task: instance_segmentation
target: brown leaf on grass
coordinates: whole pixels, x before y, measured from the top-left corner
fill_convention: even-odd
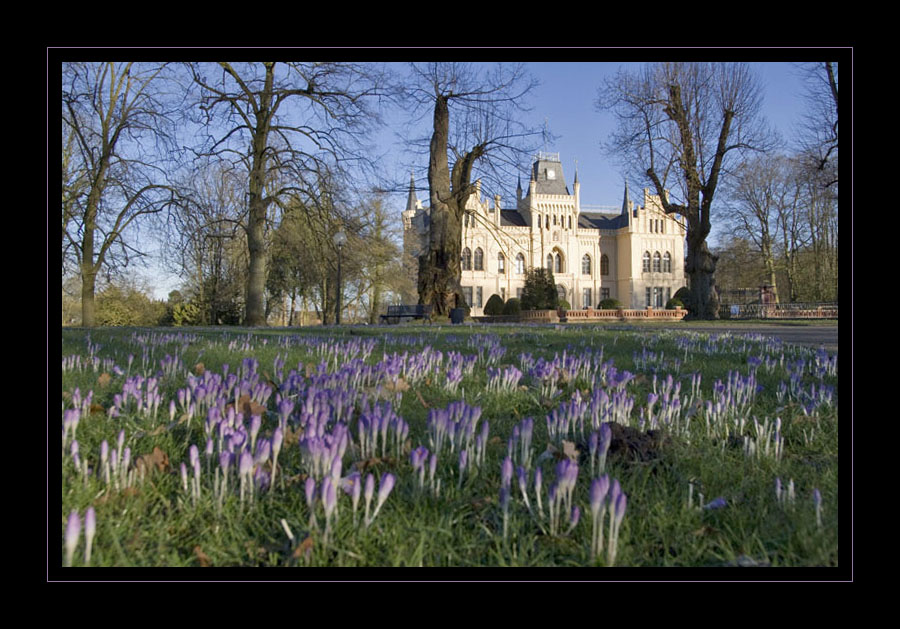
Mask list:
[[[307,536],[295,549],[292,556],[296,559],[308,559],[310,554],[311,554],[314,546],[314,541],[312,536]]]
[[[302,427],[298,427],[295,431],[288,425],[283,432],[283,447],[294,445],[298,442],[304,431]]]
[[[93,414],[97,413],[102,414],[106,414],[106,409],[101,405],[96,403],[92,403],[90,407],[90,413]]]
[[[428,409],[429,405],[427,403],[423,398],[421,394],[417,389],[415,392],[417,398],[424,408]]]
[[[490,438],[488,442],[490,444],[494,445],[502,443],[501,437],[497,436],[493,436],[495,437]]]
[[[574,442],[563,440],[562,442],[563,448],[562,453],[564,457],[568,457],[572,461],[577,463],[579,455],[579,453]]]
[[[397,382],[388,381],[383,384],[384,388],[389,391],[403,392],[410,389],[410,385],[400,376],[396,381]]]
[[[98,378],[97,383],[99,387],[103,388],[109,385],[110,381],[111,381],[111,377],[109,373],[103,372]]]
[[[397,465],[397,460],[393,457],[384,457],[382,458],[374,457],[369,459],[355,462],[350,466],[355,468],[361,475],[371,468],[376,468],[381,466],[394,467]]]
[[[249,394],[243,394],[238,401],[238,407],[236,411],[244,414],[245,418],[255,415],[266,415],[267,407],[251,400]],[[225,407],[226,411],[229,407],[234,408],[234,404],[229,404]]]
[[[169,467],[169,460],[168,455],[157,446],[153,450],[151,454],[146,454],[139,457],[136,461],[135,466],[139,471],[143,468],[145,474],[154,471],[166,472]]]
[[[205,554],[199,545],[194,547],[193,551],[197,558],[199,562],[201,567],[212,567],[212,562],[208,555]]]
[[[202,376],[205,372],[205,366],[202,362],[198,362],[194,367],[193,371],[194,371],[195,375],[200,376]]]
[[[179,418],[176,423],[176,425],[181,425],[187,422],[191,419],[191,415],[187,413],[183,413]]]
[[[316,374],[316,366],[310,363],[305,364],[305,374],[307,378],[309,378]]]

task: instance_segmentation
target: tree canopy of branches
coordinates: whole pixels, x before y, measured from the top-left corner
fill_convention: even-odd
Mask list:
[[[760,88],[747,65],[718,63],[665,63],[645,66],[637,72],[621,71],[601,88],[597,108],[613,111],[619,124],[607,145],[609,151],[619,156],[640,180],[650,183],[665,212],[682,215],[687,223],[687,258],[685,268],[690,280],[692,302],[688,309],[699,318],[718,319],[718,300],[714,277],[717,257],[708,249],[706,239],[710,232],[714,198],[721,178],[728,173],[729,162],[750,150],[765,150],[771,146],[771,136],[759,116]]]
[[[266,244],[267,212],[273,204],[283,207],[291,196],[309,194],[308,181],[326,164],[337,170],[352,162],[357,167],[364,165],[361,138],[376,119],[369,98],[378,95],[379,77],[371,67],[340,63],[287,63],[265,62],[236,64],[221,62],[216,64],[194,64],[190,66],[194,81],[202,92],[198,107],[203,117],[210,140],[198,153],[214,159],[227,160],[242,171],[247,181],[247,218],[244,225],[249,259],[247,283],[245,325],[265,326]]]
[[[166,92],[162,87],[166,65],[103,62],[99,63],[64,63],[62,70],[63,176],[63,257],[74,256],[81,274],[82,325],[89,327],[96,325],[94,296],[97,276],[101,271],[124,267],[135,257],[144,255],[124,233],[136,231],[142,218],[159,213],[174,203],[177,193],[166,181],[166,161],[170,155],[173,129]]]
[[[809,167],[817,173],[823,187],[829,188],[838,184],[838,153],[839,143],[838,126],[839,66],[838,62],[809,63],[800,69],[804,80],[804,99],[807,104],[807,110],[798,131],[798,137],[802,151],[809,158]]]
[[[418,287],[419,303],[432,305],[434,314],[447,316],[451,308],[464,306],[465,300],[460,286],[461,264],[462,221],[467,201],[475,191],[474,177],[483,175],[487,178],[505,167],[516,170],[521,166],[522,156],[532,152],[523,143],[538,134],[518,122],[517,113],[524,110],[524,99],[535,84],[525,74],[521,66],[509,67],[501,65],[487,67],[458,63],[431,63],[411,66],[412,79],[404,92],[418,111],[428,110],[432,113],[431,136],[428,145],[428,179],[430,210],[428,242],[419,259]]]
[[[190,190],[190,196],[169,217],[170,236],[166,248],[170,262],[185,281],[186,294],[190,302],[199,309],[197,319],[200,324],[238,324],[243,316],[246,269],[246,253],[245,234],[240,228],[246,217],[246,208],[243,203],[246,182],[224,164],[206,165],[186,174],[180,186]]]

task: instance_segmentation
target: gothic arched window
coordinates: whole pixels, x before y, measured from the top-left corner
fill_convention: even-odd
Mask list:
[[[516,257],[516,274],[525,274],[525,260],[523,254],[519,253]]]
[[[505,273],[505,258],[502,252],[498,254],[498,273]]]
[[[582,275],[591,275],[591,259],[589,254],[585,254],[582,259]]]
[[[555,273],[563,273],[563,262],[561,254],[557,253],[555,257]]]
[[[659,252],[655,252],[653,256],[653,272],[661,272],[661,257]]]
[[[601,269],[601,275],[609,275],[609,260],[607,254],[602,254],[600,263]]]
[[[474,253],[474,270],[479,271],[484,271],[483,258],[483,251],[479,246]]]
[[[546,266],[547,270],[552,272],[553,270],[553,255],[548,253],[546,261]]]
[[[670,253],[666,252],[663,257],[663,272],[670,273],[672,272],[671,257]]]
[[[651,268],[651,257],[650,253],[645,251],[642,258],[642,272],[650,272]]]
[[[471,266],[472,261],[471,250],[467,247],[463,249],[461,259],[461,264],[462,270],[466,271],[470,271],[472,267]]]

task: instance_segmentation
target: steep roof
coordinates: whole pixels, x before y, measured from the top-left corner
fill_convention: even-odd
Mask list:
[[[558,159],[550,159],[542,158],[536,160],[533,165],[532,178],[536,183],[536,194],[559,195],[569,195],[570,193],[566,184],[562,164]]]
[[[578,227],[587,228],[609,230],[615,230],[628,226],[628,219],[627,215],[619,214],[607,214],[591,212],[582,212],[579,215]]]
[[[528,225],[525,220],[516,209],[505,209],[507,210],[500,209],[500,225],[504,227],[509,226],[520,226],[524,227]]]

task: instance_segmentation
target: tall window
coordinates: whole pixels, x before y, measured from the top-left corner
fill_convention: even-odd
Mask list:
[[[601,288],[601,300],[609,299],[610,297],[610,289],[608,288]]]
[[[498,273],[505,273],[505,257],[502,253],[498,253]]]
[[[555,273],[563,273],[563,265],[561,253],[557,253],[555,257]]]
[[[471,285],[462,287],[464,297],[467,305],[471,307],[473,302],[472,299],[473,295],[473,291]]]
[[[474,270],[479,271],[484,271],[483,258],[483,251],[479,246],[474,253]]]
[[[661,272],[661,257],[659,252],[655,252],[653,258],[653,272]]]
[[[568,229],[572,230],[572,218],[570,215],[568,218]]]
[[[546,263],[546,267],[548,271],[553,271],[553,258],[552,254],[548,254],[547,256]]]
[[[466,271],[470,271],[472,268],[472,257],[471,250],[467,247],[463,249],[461,257],[461,264],[462,270]]]
[[[650,272],[651,266],[651,256],[649,252],[644,252],[642,259],[642,272]],[[649,296],[648,298],[648,306],[649,304]]]
[[[523,254],[519,253],[516,257],[516,273],[521,275],[525,273],[525,260]]]
[[[582,259],[582,275],[591,275],[591,259],[589,254],[585,254]]]
[[[483,287],[478,285],[475,289],[475,301],[474,306],[478,308],[483,307]]]
[[[609,257],[604,253],[601,257],[600,265],[601,269],[601,275],[609,275]]]
[[[592,288],[583,288],[583,308],[588,309],[592,307],[592,301],[591,296]]]
[[[672,272],[671,257],[670,253],[666,252],[663,257],[663,272],[670,273]]]

